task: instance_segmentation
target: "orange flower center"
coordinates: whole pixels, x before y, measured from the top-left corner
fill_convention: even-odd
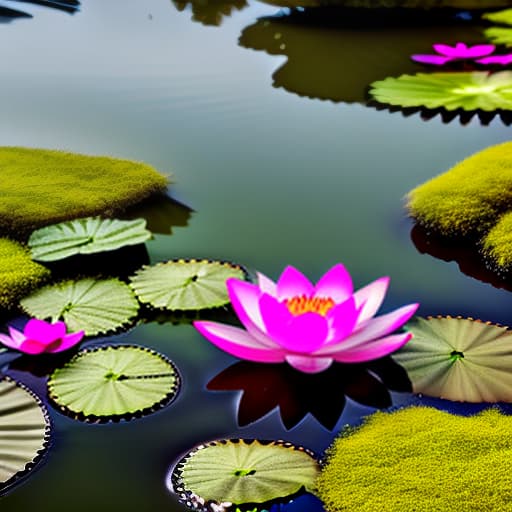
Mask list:
[[[315,297],[307,297],[304,295],[300,296],[296,296],[289,299],[285,299],[284,303],[292,314],[296,316],[309,312],[317,313],[325,316],[330,309],[336,304],[331,298]]]

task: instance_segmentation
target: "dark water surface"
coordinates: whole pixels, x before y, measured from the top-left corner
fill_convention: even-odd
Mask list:
[[[27,5],[34,17],[0,25],[2,119],[0,126],[0,144],[52,148],[142,160],[173,176],[170,193],[195,211],[176,222],[171,235],[158,235],[147,244],[152,261],[181,257],[202,257],[232,260],[276,278],[287,264],[294,264],[315,281],[332,265],[341,260],[352,273],[357,288],[383,275],[391,275],[391,286],[382,311],[419,300],[419,314],[461,314],[510,325],[512,306],[511,294],[462,274],[456,265],[419,253],[410,239],[411,226],[403,209],[405,192],[480,149],[509,139],[510,129],[496,119],[487,127],[474,120],[464,127],[457,121],[444,125],[438,117],[425,123],[418,114],[408,117],[363,106],[364,90],[350,89],[351,98],[335,91],[346,82],[379,79],[370,68],[386,56],[394,63],[382,77],[415,70],[407,55],[424,52],[446,32],[445,43],[464,37],[466,42],[478,42],[479,32],[474,27],[436,28],[430,36],[422,32],[418,44],[409,36],[406,51],[383,30],[368,30],[370,41],[341,27],[317,28],[291,26],[282,20],[257,20],[277,13],[279,9],[267,4],[219,3],[208,11],[195,4],[196,17],[209,24],[218,19],[217,10],[233,11],[218,27],[193,21],[190,5],[162,0],[86,0],[75,15]],[[197,443],[219,437],[283,438],[321,452],[332,440],[341,426],[375,410],[350,400],[332,433],[310,416],[293,429],[286,431],[276,411],[243,428],[236,425],[238,393],[206,391],[206,383],[236,359],[219,352],[188,325],[149,323],[117,337],[113,341],[141,343],[164,353],[173,359],[183,374],[183,392],[171,406],[144,419],[115,425],[86,425],[51,411],[55,426],[54,444],[43,466],[26,482],[2,499],[1,512],[39,511],[184,511],[165,487],[166,472],[179,455]],[[28,372],[12,371],[13,376],[33,384]],[[357,51],[362,58],[348,58]],[[337,102],[309,98],[331,98]],[[304,509],[314,512],[310,503]]]

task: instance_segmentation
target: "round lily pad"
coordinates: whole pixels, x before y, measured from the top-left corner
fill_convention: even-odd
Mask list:
[[[31,471],[47,450],[49,445],[51,425],[47,411],[41,401],[34,393],[24,386],[7,377],[3,377],[0,381],[0,494],[9,487]]]
[[[425,107],[429,109],[443,108],[449,111],[459,110],[470,111],[481,110],[487,112],[512,110],[512,71],[502,71],[497,73],[477,72],[420,73],[413,75],[404,75],[397,77],[391,77],[371,83],[369,95],[379,103],[407,108],[412,107]]]
[[[98,280],[89,278],[76,281],[67,281],[54,285],[44,287],[20,301],[22,308],[30,315],[40,319],[50,319],[54,322],[60,320],[65,320],[69,331],[85,330],[86,335],[94,335],[115,330],[126,324],[137,315],[139,305],[129,286],[117,279]]]
[[[199,310],[223,306],[229,302],[226,286],[226,280],[232,277],[240,279],[246,279],[246,272],[241,266],[231,263],[222,261],[177,259],[144,267],[130,278],[132,288],[141,302],[149,304],[156,308],[171,310]]]
[[[181,380],[179,373],[173,362],[163,355],[145,347],[130,345],[107,345],[81,351],[62,367],[55,370],[48,379],[48,394],[53,403],[64,413],[82,421],[101,422],[126,420],[152,413],[173,401],[179,391]]]
[[[202,509],[206,503],[217,503],[226,506],[269,502],[293,495],[304,489],[308,491],[314,490],[316,479],[319,473],[319,464],[311,451],[284,441],[268,441],[249,439],[225,439],[211,442],[197,446],[179,460],[168,476],[168,485],[178,496],[180,500],[197,509]]]
[[[105,219],[98,217],[87,217],[44,227],[33,232],[27,242],[31,252],[32,259],[40,261],[56,261],[77,254],[91,254],[106,251],[112,251],[125,246],[140,244],[151,238],[151,233],[146,228],[146,221],[142,219],[129,220]]]
[[[413,339],[391,356],[405,368],[412,383],[414,392],[455,401],[478,402],[512,402],[512,332],[508,328],[468,318],[439,317],[423,318],[417,317],[406,326],[407,330],[413,333]]]

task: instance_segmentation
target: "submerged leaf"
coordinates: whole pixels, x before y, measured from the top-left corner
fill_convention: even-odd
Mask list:
[[[262,441],[251,439],[228,439],[214,441],[197,446],[182,458],[169,476],[172,487],[180,499],[204,502],[209,500],[221,503],[230,502],[235,504],[258,503],[265,503],[276,499],[285,498],[302,490],[312,491],[315,487],[315,481],[319,472],[319,465],[313,454],[309,450],[281,441]]]
[[[91,279],[83,279],[76,281],[68,281],[55,285],[47,286],[24,298],[20,302],[23,309],[30,315],[40,319],[50,319],[54,322],[58,320],[64,320],[71,331],[85,330],[86,335],[93,335],[114,330],[126,324],[137,314],[139,305],[128,285],[116,279],[99,280]]]
[[[180,376],[172,361],[164,356],[148,348],[130,345],[118,345],[116,346],[103,346],[81,351],[62,367],[55,370],[50,377],[48,383],[48,393],[51,400],[56,403],[60,410],[76,419],[87,421],[104,421],[120,419],[129,419],[150,413],[170,403],[177,395],[180,385]]]
[[[28,241],[28,245],[31,250],[32,259],[42,261],[56,261],[77,254],[89,254],[107,251],[112,251],[128,245],[134,245],[142,243],[150,238],[151,234],[146,228],[146,222],[143,218],[127,221],[112,219],[103,219],[99,217],[87,217],[89,218],[78,219],[49,226],[40,229],[33,232]]]
[[[9,486],[30,471],[48,448],[50,432],[50,421],[46,409],[39,399],[30,390],[8,378],[4,377],[0,381],[0,493]]]
[[[425,319],[418,316],[405,327],[414,334],[412,340],[391,356],[405,368],[412,382],[414,392],[456,401],[479,402],[496,402],[501,401],[512,402],[512,333],[508,328],[467,318],[438,317]]]
[[[399,77],[391,77],[371,83],[370,96],[380,103],[403,107],[425,107],[429,109],[443,108],[449,111],[460,109],[467,111],[481,110],[488,112],[499,110],[512,110],[512,71],[503,71],[498,73],[474,72],[420,73],[413,75],[403,75]]]
[[[204,260],[187,260],[181,259],[158,263],[154,266],[144,267],[131,278],[131,286],[142,303],[147,303],[157,308],[172,310],[196,310],[212,308],[222,306],[228,303],[229,299],[226,287],[226,279],[233,277],[244,280],[246,274],[242,267],[228,262]]]

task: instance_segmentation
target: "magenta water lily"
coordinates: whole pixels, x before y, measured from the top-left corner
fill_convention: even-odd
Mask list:
[[[472,60],[481,64],[487,63],[479,59],[486,57],[493,53],[496,48],[494,44],[484,44],[469,46],[462,42],[459,42],[454,46],[439,43],[432,45],[437,54],[417,54],[410,56],[414,61],[426,64],[441,66],[453,61]]]
[[[9,325],[9,332],[10,336],[4,334],[0,334],[0,342],[8,347],[30,355],[35,355],[43,353],[55,353],[64,351],[72,347],[80,342],[84,336],[84,331],[80,331],[72,333],[67,333],[66,324],[61,321],[51,323],[37,319],[32,319],[27,322],[22,333]]]
[[[258,283],[254,284],[233,278],[226,281],[231,303],[245,329],[209,321],[195,321],[194,325],[208,340],[221,349],[239,358],[251,361],[273,363],[286,362],[298,370],[309,373],[316,373],[327,369],[333,361],[345,363],[359,363],[383,357],[402,347],[411,337],[410,333],[390,334],[405,324],[418,308],[418,304],[410,304],[383,315],[375,317],[384,299],[389,283],[389,277],[383,277],[354,292],[351,276],[342,264],[336,264],[314,285],[299,271],[291,266],[287,267],[275,283],[263,274],[258,274]]]

